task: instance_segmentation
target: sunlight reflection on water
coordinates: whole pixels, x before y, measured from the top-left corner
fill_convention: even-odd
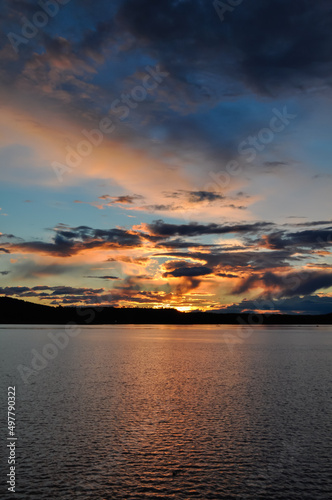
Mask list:
[[[246,339],[233,337],[236,327],[142,326],[86,327],[42,370],[24,385],[16,369],[18,363],[29,365],[32,347],[40,353],[47,340],[48,328],[0,328],[2,370],[8,376],[1,378],[4,395],[7,386],[16,384],[18,396],[17,418],[20,449],[16,498],[94,499],[195,498],[208,499],[241,498],[330,499],[332,484],[328,463],[331,452],[331,384],[332,332],[330,327],[258,327]],[[235,342],[229,350],[225,334]]]

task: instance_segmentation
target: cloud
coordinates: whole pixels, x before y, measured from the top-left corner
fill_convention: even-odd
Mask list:
[[[50,243],[39,241],[22,242],[8,245],[12,252],[33,253],[38,253],[46,255],[51,255],[61,257],[70,257],[84,251],[99,248],[109,249],[114,248],[119,248],[136,247],[140,245],[141,241],[140,235],[137,233],[116,228],[108,230],[99,229],[95,229],[85,226],[64,229],[61,227],[54,229],[55,235]]]
[[[264,161],[264,166],[269,167],[275,168],[287,166],[288,164],[286,162],[278,161],[266,161],[265,163]]]
[[[49,288],[52,290],[52,295],[69,295],[88,294],[86,295],[93,294],[98,294],[103,292],[105,290],[102,288],[98,289],[88,288],[79,287],[61,286],[57,286]]]
[[[261,245],[273,249],[284,249],[288,247],[314,249],[319,248],[323,249],[332,245],[332,231],[329,229],[322,229],[320,230],[308,230],[290,233],[283,231],[274,232],[264,236],[261,241]]]
[[[238,275],[227,273],[219,272],[221,273],[216,273],[217,276],[228,278],[238,278]]]
[[[213,191],[206,191],[202,190],[194,191],[181,190],[169,193],[164,193],[167,198],[181,199],[180,198],[185,200],[189,203],[195,204],[205,202],[211,202],[223,200],[225,199],[224,195],[217,193]]]
[[[233,294],[237,295],[242,294],[256,287],[261,287],[265,289],[265,295],[271,293],[279,298],[282,297],[291,297],[296,296],[309,295],[319,290],[326,289],[332,286],[332,273],[323,272],[301,271],[295,272],[293,271],[289,273],[280,275],[270,272],[268,272],[262,275],[252,275],[246,278],[233,290]]]
[[[200,284],[200,280],[194,277],[190,276],[183,276],[180,281],[176,285],[174,289],[174,294],[179,297],[185,296],[187,294],[198,288]]]
[[[284,245],[280,248],[266,248],[267,238],[271,237],[270,244],[277,235],[282,241],[299,239],[303,240],[303,233],[312,232],[321,234],[320,230],[307,230],[296,233],[283,231],[277,233],[275,224],[264,221],[238,224],[196,223],[175,224],[158,220],[151,223],[139,224],[128,229],[120,228],[101,229],[84,226],[71,227],[62,223],[50,230],[53,234],[50,242],[37,240],[26,242],[13,236],[5,244],[12,252],[44,255],[38,263],[24,258],[17,262],[12,272],[13,279],[35,279],[64,274],[76,275],[76,279],[84,278],[109,281],[110,290],[68,287],[38,290],[24,290],[32,296],[48,301],[51,296],[60,303],[75,303],[97,301],[99,294],[112,293],[112,304],[122,305],[129,304],[144,304],[144,297],[147,304],[171,304],[211,306],[219,300],[221,292],[224,298],[248,294],[261,296],[288,297],[307,295],[332,287],[332,275],[322,261],[327,256],[320,251]],[[211,235],[228,235],[227,239],[209,243]],[[110,274],[105,262],[115,262],[116,273]],[[86,260],[85,252],[89,252],[89,263]],[[294,265],[307,267],[295,270]],[[100,275],[94,275],[98,268]],[[149,292],[151,296],[142,293]]]
[[[209,268],[204,266],[180,266],[180,265],[171,271],[164,272],[162,276],[165,277],[195,277],[208,275],[213,273],[212,269]]]
[[[168,204],[155,204],[151,205],[146,205],[136,208],[139,210],[150,212],[167,212],[174,211],[183,210],[183,207],[179,206],[180,205]]]
[[[33,297],[54,298],[54,295],[58,297],[70,295],[94,295],[99,296],[97,295],[105,291],[103,288],[96,289],[80,287],[62,286],[44,286],[41,285],[33,287],[24,287],[20,286],[14,287],[0,287],[0,294],[8,295],[10,296],[12,295],[24,297]],[[46,292],[48,293],[41,293]]]
[[[205,252],[201,251],[179,252],[163,252],[159,254],[153,254],[156,256],[165,256],[179,258],[189,257],[203,262],[209,267],[213,268],[215,273],[227,268],[231,271],[258,271],[268,269],[279,268],[284,267],[288,268],[292,262],[296,263],[302,260],[302,256],[295,256],[287,250],[270,252],[243,250],[243,247],[236,247],[232,249],[234,251],[226,251],[222,248],[216,251],[211,247],[210,251]]]
[[[68,275],[81,274],[81,266],[72,262],[55,262],[52,254],[50,257],[39,258],[37,261],[24,258],[15,263],[12,271],[12,276],[13,280],[27,280],[40,278],[45,279],[66,274]]]
[[[200,243],[182,240],[182,236],[191,237],[235,233],[253,235],[274,225],[265,221],[251,224],[223,225],[212,223],[204,225],[196,223],[184,224],[174,224],[166,223],[162,220],[157,220],[150,224],[143,224],[128,230],[119,228],[103,229],[95,229],[87,226],[69,227],[59,226],[51,230],[55,233],[51,242],[37,241],[20,241],[13,243],[5,243],[9,250],[5,249],[6,253],[37,253],[45,255],[52,255],[58,257],[71,257],[85,251],[97,249],[106,250],[138,248],[148,244],[157,248],[184,248],[205,247],[212,248],[219,245]]]
[[[132,257],[124,255],[118,255],[115,257],[109,257],[106,262],[122,262],[144,266],[148,263],[150,259],[147,257]]]
[[[297,227],[304,227],[309,226],[307,227],[313,226],[328,225],[332,225],[332,220],[322,220],[318,221],[312,221],[299,223],[293,224],[290,225]]]
[[[208,191],[192,191],[188,193],[189,195],[189,202],[194,203],[199,203],[205,201],[211,202],[224,199],[224,196],[220,194],[214,192]]]
[[[121,304],[158,304],[185,300],[187,304],[227,301],[233,287],[241,294],[274,293],[293,293],[281,279],[296,280],[294,265],[319,274],[301,275],[298,290],[306,293],[328,284],[332,221],[327,221],[330,157],[330,124],[329,105],[332,63],[332,2],[293,0],[234,2],[240,4],[221,21],[212,1],[190,0],[120,0],[95,2],[72,0],[15,54],[5,33],[21,33],[23,15],[31,20],[40,6],[33,0],[4,0],[0,26],[4,35],[4,46],[1,50],[0,93],[2,98],[0,163],[4,164],[4,189],[13,184],[20,190],[17,199],[8,199],[8,211],[23,205],[38,219],[38,206],[44,208],[41,220],[59,220],[54,210],[64,209],[77,195],[85,205],[73,205],[71,226],[60,224],[44,237],[41,227],[27,237],[26,214],[13,222],[26,239],[1,234],[0,252],[5,262],[13,254],[10,278],[15,286],[23,278],[42,286],[39,280],[58,283],[56,276],[62,276],[75,292],[56,295],[54,301],[97,301],[98,293],[79,286],[82,277],[104,279],[117,288],[112,300],[106,291],[99,292],[103,300]],[[268,143],[259,142],[255,161],[249,166],[240,144],[266,135],[276,109],[298,115],[296,127],[290,126]],[[61,187],[52,167],[53,161],[73,164],[79,155],[78,164],[65,173]],[[154,84],[143,100],[134,99],[126,106],[121,96],[132,96],[145,81]],[[115,128],[98,143],[98,128],[104,118],[111,119]],[[282,224],[290,210],[311,217],[299,224]],[[43,301],[56,290],[31,289],[25,293],[37,294]],[[33,186],[33,202],[24,204],[26,186]],[[160,83],[151,77],[151,72],[168,72]],[[133,212],[141,224],[131,227],[126,223]],[[89,137],[91,152],[77,155]],[[106,222],[114,217],[121,226],[109,227]],[[55,190],[59,197],[59,206],[52,205]],[[38,262],[29,261],[26,254],[38,256]],[[107,211],[99,212],[85,204]],[[46,194],[38,192],[41,185]]]
[[[0,233],[0,238],[11,239],[20,239],[18,238],[12,234],[4,233]]]
[[[148,196],[136,195],[125,195],[119,196],[103,195],[98,198],[102,202],[86,202],[75,200],[75,203],[85,203],[96,207],[102,209],[116,205],[120,205],[127,210],[145,212],[179,212],[181,213],[188,208],[195,209],[197,205],[206,208],[210,206],[227,207],[235,209],[242,209],[247,207],[242,206],[240,207],[233,204],[225,204],[221,205],[220,202],[228,199],[222,194],[211,191],[197,190],[199,191],[181,189],[173,192],[162,192],[159,197],[164,202],[160,203],[148,203],[142,204],[142,200],[146,199]],[[176,201],[168,202],[170,198]]]
[[[324,297],[316,295],[309,295],[305,297],[296,297],[280,299],[273,299],[267,300],[263,299],[249,300],[244,300],[237,304],[228,305],[217,312],[231,313],[256,312],[263,311],[266,316],[272,313],[297,314],[310,314],[314,315],[325,314],[330,314],[332,311],[332,297],[328,296]]]
[[[116,196],[104,195],[99,197],[99,199],[103,200],[107,200],[107,205],[122,204],[132,204],[138,200],[140,200],[144,198],[143,196],[139,195],[128,195]]]
[[[26,293],[30,291],[30,288],[28,287],[16,286],[18,287],[12,286],[14,287],[0,287],[0,294],[2,294],[10,296],[12,295],[19,296]]]
[[[218,234],[241,233],[256,233],[274,225],[272,223],[264,222],[259,222],[252,224],[241,224],[230,226],[212,223],[204,225],[196,223],[186,224],[179,224],[181,225],[166,223],[162,220],[157,220],[150,224],[143,225],[151,234],[163,237],[178,236],[185,236],[189,237],[207,235]]]
[[[83,276],[86,278],[98,279],[109,280],[118,280],[121,278],[114,276]]]
[[[195,1],[170,2],[166,0],[153,4],[147,0],[127,0],[123,4],[119,14],[123,26],[149,49],[152,54],[164,63],[172,75],[176,75],[177,81],[198,86],[199,80],[188,79],[198,69],[211,73],[211,69],[222,78],[226,61],[228,65],[228,74],[242,81],[249,87],[260,93],[268,94],[292,87],[297,89],[310,88],[318,77],[328,85],[330,80],[332,44],[332,36],[329,28],[332,15],[332,7],[327,1],[307,2],[296,0],[290,4],[287,0],[280,0],[271,4],[261,0],[254,0],[247,4],[243,3],[236,8],[236,12],[225,14],[225,21],[221,22],[213,6],[205,2]],[[195,28],[200,25],[200,37],[196,38]]]

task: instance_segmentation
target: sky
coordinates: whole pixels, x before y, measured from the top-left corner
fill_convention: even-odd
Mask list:
[[[332,126],[332,3],[328,0],[157,0],[94,0],[5,0],[1,3],[0,132],[0,294],[48,305],[110,305],[118,307],[171,307],[183,311],[198,310],[228,312],[250,311],[315,314],[332,312],[331,234]]]

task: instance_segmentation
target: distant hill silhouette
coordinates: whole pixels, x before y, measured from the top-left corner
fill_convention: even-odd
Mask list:
[[[54,307],[32,303],[8,297],[0,297],[0,324],[66,324],[70,322],[78,324],[234,324],[238,325],[275,324],[332,324],[332,313],[321,315],[299,315],[273,314],[259,315],[247,313],[240,314],[204,312],[192,312],[188,313],[180,312],[174,309],[131,308],[99,307]]]

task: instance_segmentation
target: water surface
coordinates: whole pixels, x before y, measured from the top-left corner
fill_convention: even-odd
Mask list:
[[[2,447],[1,464],[5,464],[5,472],[1,474],[1,498],[36,499],[221,499],[332,499],[331,456],[332,424],[331,368],[332,356],[332,327],[262,327],[243,329],[233,326],[83,326],[70,338],[63,327],[40,326],[0,326],[1,365],[1,422],[5,421],[5,400],[7,385],[15,385],[17,394],[17,426],[18,446],[17,495],[7,495],[3,479],[6,473],[6,449]],[[53,340],[59,336],[59,347]]]

